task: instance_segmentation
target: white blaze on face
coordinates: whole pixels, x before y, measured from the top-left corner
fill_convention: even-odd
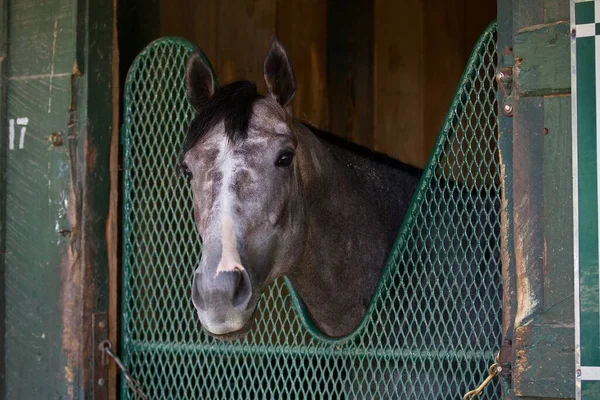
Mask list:
[[[237,248],[237,243],[231,209],[231,193],[230,184],[236,164],[234,160],[226,158],[227,147],[227,141],[223,141],[220,147],[219,162],[220,160],[222,181],[219,198],[220,204],[222,255],[216,271],[216,275],[224,271],[244,271]]]

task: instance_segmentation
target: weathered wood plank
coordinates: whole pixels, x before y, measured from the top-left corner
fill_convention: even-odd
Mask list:
[[[574,359],[574,331],[572,327],[557,326],[534,323],[519,327],[515,331],[516,360],[513,366],[514,377],[513,384],[515,395],[520,396],[562,398],[574,398],[574,372],[575,368]]]
[[[7,0],[0,0],[0,339],[0,396],[4,396],[5,390],[5,348],[4,338],[5,334],[5,266],[6,242],[6,199],[7,179],[6,168],[7,166],[8,138],[7,104],[7,83],[6,78],[7,70],[8,20],[8,4]]]
[[[327,62],[328,68],[327,77],[329,98],[330,124],[331,131],[356,143],[372,148],[373,144],[373,26],[373,2],[365,0],[349,2],[341,0],[327,0]]]
[[[8,90],[8,118],[14,120],[26,117],[28,122],[23,140],[23,148],[19,147],[20,128],[16,131],[15,148],[8,151],[7,164],[7,246],[5,279],[6,291],[6,329],[5,344],[6,380],[5,397],[27,399],[68,396],[69,391],[73,391],[78,379],[78,371],[67,367],[63,347],[63,328],[61,296],[61,269],[62,257],[67,248],[69,226],[66,207],[69,197],[68,159],[63,149],[51,147],[46,137],[55,132],[65,132],[66,119],[65,115],[69,105],[69,87],[70,77],[54,77],[52,84],[52,112],[48,113],[49,78],[11,81]],[[10,54],[27,49],[13,49]]]
[[[573,242],[572,237],[569,233],[573,231],[572,188],[571,115],[571,96],[559,96],[544,98],[544,108],[546,133],[544,137],[544,170],[543,174],[545,271],[544,292],[544,314],[545,320],[554,323],[573,325],[574,302],[573,295],[574,286],[573,277]]]
[[[327,2],[320,0],[307,0],[303,1],[277,0],[277,35],[286,48],[294,69],[297,85],[296,93],[293,105],[293,110],[296,117],[306,121],[323,129],[329,129],[329,106],[327,88],[327,49]]]
[[[574,359],[573,244],[571,236],[564,233],[572,231],[572,215],[571,114],[571,100],[569,96],[559,96],[544,99],[544,119],[545,131],[543,149],[543,190],[544,272],[544,301],[542,311],[528,325],[517,327],[515,345],[517,350],[515,364],[515,393],[520,396],[574,398]]]
[[[272,36],[276,30],[276,0],[250,0],[245,2],[243,7],[233,7],[227,2],[219,2],[218,9],[218,26],[217,41],[218,55],[216,64],[219,82],[224,84],[230,82],[240,80],[248,80],[257,84],[259,91],[266,92],[266,84],[264,80],[263,70],[264,62]]]
[[[544,0],[544,23],[552,23],[560,21],[570,21],[570,0]]]
[[[425,148],[424,115],[424,62],[424,39],[420,33],[424,28],[424,12],[421,0],[409,0],[401,3],[391,0],[380,0],[375,2],[374,17],[376,22],[374,28],[374,107],[374,146],[376,150],[381,151],[414,166],[424,167],[430,150]]]
[[[8,73],[10,77],[70,73],[73,61],[72,44],[75,39],[73,7],[74,0],[51,0],[41,4],[35,1],[14,1],[9,4],[9,34],[10,40],[9,47],[13,49],[27,49],[27,51],[11,51],[9,55],[11,60]]]
[[[543,102],[541,98],[521,98],[515,106],[514,116],[513,151],[513,178],[515,246],[517,296],[516,327],[526,324],[542,310],[543,302],[543,247],[542,212],[540,205],[542,201],[543,143]]]
[[[544,23],[544,0],[512,0],[512,3],[510,7],[512,12],[513,28],[514,32],[516,32],[527,27]]]
[[[54,0],[41,3],[33,1],[13,1],[9,3],[8,16],[10,41],[8,51],[10,62],[7,93],[7,116],[14,121],[15,139],[7,153],[6,254],[5,286],[6,308],[5,361],[6,365],[5,397],[29,399],[50,397],[65,398],[74,396],[79,379],[79,370],[66,361],[73,355],[68,347],[64,348],[61,279],[61,262],[67,248],[69,225],[67,220],[66,204],[69,198],[68,160],[65,151],[49,144],[47,137],[54,132],[65,133],[67,112],[70,98],[70,74],[75,56],[75,1]],[[17,124],[19,118],[27,118],[27,125],[23,124]],[[25,131],[21,143],[21,128]]]
[[[82,320],[82,330],[79,334],[78,341],[81,346],[80,365],[82,381],[80,387],[86,397],[92,392],[94,383],[92,365],[84,360],[90,360],[99,353],[92,343],[92,315],[96,312],[107,312],[109,305],[109,280],[107,242],[107,219],[109,214],[110,192],[110,148],[112,128],[112,75],[113,13],[112,0],[85,2],[85,7],[79,7],[78,29],[88,33],[84,39],[78,38],[80,47],[85,49],[85,58],[78,61],[80,65],[85,65],[86,74],[81,76],[78,85],[82,95],[78,101],[78,110],[77,117],[79,129],[77,136],[78,148],[77,161],[69,154],[71,164],[78,163],[80,178],[77,182],[71,174],[71,186],[81,194],[73,209],[81,213],[71,230],[79,230],[78,235],[72,235],[71,248],[78,247],[81,255],[79,268],[83,275],[79,286],[73,286],[63,281],[63,293],[69,293],[69,290],[81,290],[80,316]]]
[[[533,26],[519,31],[514,38],[514,52],[517,63],[516,67],[519,93],[525,96],[535,96],[565,93],[570,93],[570,26],[568,22],[553,23],[555,24]]]

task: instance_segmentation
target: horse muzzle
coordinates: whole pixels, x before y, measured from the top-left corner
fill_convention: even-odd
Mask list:
[[[257,302],[253,300],[253,292],[250,278],[245,270],[222,271],[213,276],[203,273],[200,267],[193,276],[192,293],[192,300],[202,325],[210,334],[217,336],[233,334],[246,328],[250,325]]]

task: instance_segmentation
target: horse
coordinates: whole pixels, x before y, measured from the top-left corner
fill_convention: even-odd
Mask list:
[[[317,328],[330,337],[342,337],[351,333],[363,318],[418,184],[422,171],[382,154],[367,150],[294,118],[291,110],[297,82],[290,60],[282,43],[274,36],[264,63],[264,75],[269,94],[262,96],[252,82],[239,81],[217,88],[212,70],[198,52],[192,53],[187,61],[185,83],[188,100],[195,114],[185,138],[179,158],[179,169],[188,180],[193,196],[194,220],[203,244],[203,253],[192,279],[192,301],[202,326],[209,335],[223,339],[232,339],[242,336],[251,328],[260,295],[273,280],[284,275],[291,281]]]

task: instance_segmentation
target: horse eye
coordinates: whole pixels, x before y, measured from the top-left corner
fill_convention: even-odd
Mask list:
[[[181,170],[182,175],[189,181],[190,181],[192,177],[192,173],[191,172],[186,164],[181,164],[180,168]]]
[[[292,163],[294,155],[291,151],[287,151],[280,155],[277,161],[276,162],[276,166],[285,167],[289,166]]]

